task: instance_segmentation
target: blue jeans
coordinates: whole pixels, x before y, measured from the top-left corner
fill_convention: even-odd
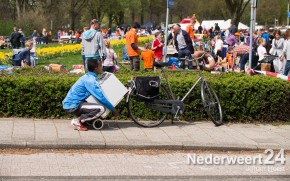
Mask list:
[[[192,59],[191,52],[187,49],[179,49],[178,54],[178,58],[183,58],[187,57],[191,60]],[[189,69],[193,69],[192,61],[188,61],[188,67]],[[186,62],[182,61],[180,67],[180,68],[185,69],[185,63]]]
[[[246,54],[245,54],[241,57],[240,62],[240,70],[245,70],[245,66],[249,59],[249,53],[248,53]],[[252,62],[251,69],[256,66],[258,62],[258,58],[255,54],[255,52],[253,52],[252,55]]]
[[[86,66],[85,65],[85,61],[86,59],[85,55],[82,55],[82,65]]]
[[[290,60],[287,60],[285,67],[284,74],[286,77],[288,75],[290,68]]]

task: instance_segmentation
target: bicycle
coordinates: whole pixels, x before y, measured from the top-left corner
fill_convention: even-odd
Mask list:
[[[129,80],[127,86],[129,90],[126,99],[126,103],[129,115],[133,120],[134,122],[143,127],[154,127],[159,125],[165,120],[167,115],[170,114],[174,115],[174,119],[178,119],[179,115],[183,114],[185,106],[183,102],[194,89],[199,82],[201,83],[201,97],[203,105],[208,115],[213,123],[217,126],[223,125],[223,120],[222,109],[218,97],[212,88],[209,84],[204,78],[200,69],[198,70],[199,74],[199,78],[188,91],[180,101],[179,98],[176,99],[173,93],[164,68],[168,66],[167,62],[154,62],[154,67],[161,68],[161,72],[159,76],[160,80],[159,92],[158,97],[151,100],[147,100],[141,99],[136,93],[136,85],[135,80]],[[191,59],[198,65],[198,60],[202,59],[206,53],[204,52],[200,57]],[[167,88],[161,81],[164,76],[167,86]],[[144,114],[138,115],[139,110],[142,109]]]

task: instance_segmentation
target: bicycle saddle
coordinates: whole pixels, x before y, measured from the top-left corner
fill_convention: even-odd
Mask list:
[[[157,67],[158,68],[167,67],[168,66],[168,62],[156,62],[156,60],[153,64],[153,66]]]

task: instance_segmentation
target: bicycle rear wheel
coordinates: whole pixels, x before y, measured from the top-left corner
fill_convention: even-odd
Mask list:
[[[157,126],[163,122],[166,118],[167,113],[164,113],[157,110],[155,110],[149,107],[150,105],[154,105],[152,102],[146,102],[138,100],[133,90],[129,95],[127,103],[128,112],[130,116],[133,120],[134,122],[143,127],[153,127]],[[161,85],[159,91],[159,95],[158,100],[163,100],[170,99],[170,95],[165,86]],[[165,107],[168,105],[163,104],[154,104],[155,105],[156,106],[160,106]]]
[[[201,85],[201,96],[203,105],[208,115],[213,123],[217,126],[219,126],[223,124],[223,119],[222,110],[219,99],[214,91],[206,81],[203,81]]]

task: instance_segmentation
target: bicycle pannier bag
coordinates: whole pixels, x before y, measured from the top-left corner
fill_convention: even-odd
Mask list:
[[[139,76],[135,78],[136,91],[136,95],[139,100],[147,101],[151,101],[154,99],[158,98],[159,93],[160,79],[158,76],[151,77],[147,76]]]

